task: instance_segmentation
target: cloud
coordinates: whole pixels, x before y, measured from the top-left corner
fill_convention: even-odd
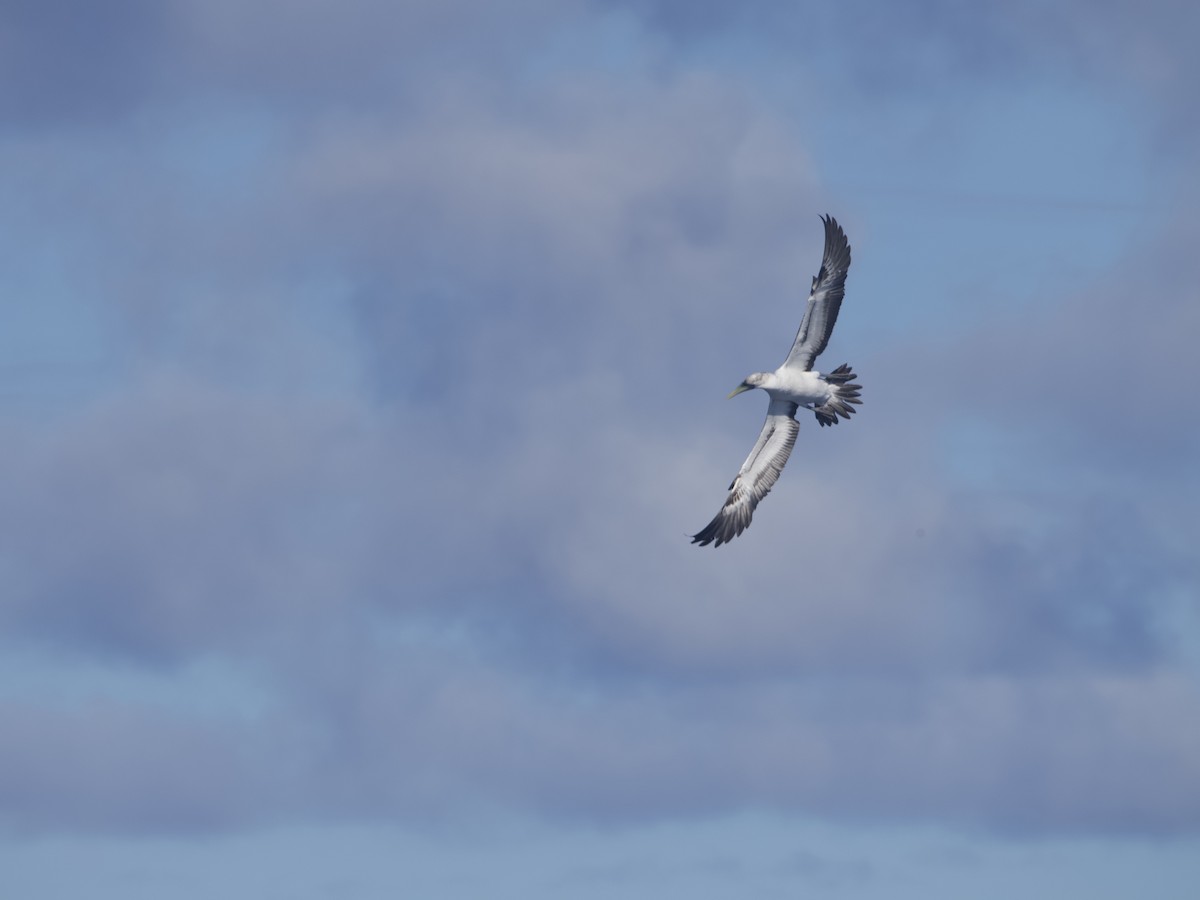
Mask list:
[[[135,832],[194,833],[234,827],[257,818],[260,810],[289,805],[279,779],[254,730],[219,721],[204,722],[101,698],[91,698],[84,707],[53,709],[44,704],[4,703],[2,712],[14,731],[0,750],[0,794],[4,799],[3,827],[18,832]]]
[[[0,27],[4,32],[4,51],[0,66],[0,120],[6,124],[0,133],[13,134],[19,128],[53,126],[75,121],[97,125],[128,113],[155,94],[154,75],[166,58],[161,52],[171,36],[170,14],[157,4],[143,0],[117,0],[103,10],[65,0],[43,3],[14,0],[0,9]]]
[[[352,473],[363,457],[375,451],[352,410],[332,406],[288,409],[223,392],[187,379],[163,380],[126,394],[66,425],[10,444],[8,466],[20,476],[22,487],[10,487],[4,529],[8,536],[10,587],[4,612],[11,625],[23,625],[40,634],[134,656],[169,657],[264,626],[275,615],[335,601],[356,589],[352,547],[344,546],[332,557],[320,553],[325,541],[359,521],[365,488]]]
[[[253,719],[206,719],[91,698],[84,711],[8,707],[9,720],[21,724],[4,750],[3,785],[11,816],[26,827],[83,830],[208,829],[263,824],[282,816],[434,822],[488,808],[531,810],[557,821],[616,824],[719,814],[749,807],[823,815],[842,820],[936,821],[1044,832],[1172,833],[1196,828],[1197,745],[1195,684],[1172,674],[971,677],[915,681],[892,678],[816,677],[739,686],[728,682],[635,683],[614,687],[527,675],[456,648],[453,641],[355,638],[350,645],[330,634],[295,658],[267,712]]]
[[[527,0],[507,5],[503,11],[475,0],[452,0],[446,4],[420,0],[398,4],[374,0],[357,0],[349,5],[314,0],[291,4],[265,0],[250,4],[223,1],[186,3],[179,15],[187,38],[187,73],[192,83],[210,89],[250,93],[286,108],[373,108],[416,101],[427,91],[429,79],[486,79],[489,73],[510,74],[530,50],[579,10],[578,4]]]
[[[913,256],[880,298],[853,281],[832,352],[864,374],[864,415],[836,430],[804,424],[792,463],[745,539],[712,554],[685,539],[711,515],[761,423],[761,405],[718,401],[741,376],[782,354],[816,258],[821,171],[812,151],[819,130],[743,71],[676,55],[657,68],[655,36],[625,30],[626,51],[572,69],[546,48],[606,13],[525,3],[504,16],[476,5],[290,4],[181,6],[169,24],[131,5],[118,47],[156,33],[168,46],[155,51],[163,100],[116,73],[95,88],[113,106],[86,144],[48,133],[29,109],[17,110],[26,130],[2,147],[12,170],[31,177],[5,230],[54,247],[18,261],[29,282],[80,308],[102,309],[106,377],[77,401],[5,422],[0,611],[8,642],[32,651],[33,684],[66,659],[127,668],[154,685],[213,660],[265,704],[259,717],[162,708],[109,688],[71,709],[36,687],[6,706],[15,736],[0,753],[0,787],[14,824],[49,829],[218,830],[282,819],[385,818],[424,822],[500,806],[563,821],[633,822],[768,807],[835,818],[940,821],[1025,830],[1180,832],[1197,828],[1197,694],[1168,626],[1174,605],[1195,595],[1188,527],[1195,400],[1175,386],[1194,383],[1192,229],[1186,216],[1157,223],[1100,282],[1047,298],[1025,285],[996,286],[1036,300],[857,343],[875,304],[906,301],[928,270],[980,249],[943,221],[920,239],[948,242],[937,260]],[[959,30],[1022,54],[1039,44],[1014,17],[1007,38],[930,3],[917,12],[942,23],[916,76],[932,78],[976,55]],[[664,4],[647,20],[697,40],[739,12]],[[859,268],[872,265],[870,210],[847,211]],[[47,116],[86,118],[59,86],[42,97]],[[26,56],[54,41],[54,23],[27,30]]]

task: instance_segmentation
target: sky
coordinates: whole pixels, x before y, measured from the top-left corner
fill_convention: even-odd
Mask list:
[[[1200,240],[1199,6],[1179,0],[783,3],[664,0],[173,0],[2,0],[0,13],[0,623],[0,894],[32,900],[174,898],[692,898],[1191,897],[1200,878],[1200,356]],[[805,419],[790,463],[746,534],[722,549],[692,547],[761,426],[765,397],[727,391],[785,358],[820,254],[823,212],[844,225],[854,253],[839,324],[820,365],[852,364],[864,388],[860,415],[832,430]]]

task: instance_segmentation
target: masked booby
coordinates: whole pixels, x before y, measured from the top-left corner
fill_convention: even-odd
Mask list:
[[[812,412],[821,426],[837,424],[839,417],[848,419],[858,404],[861,387],[849,366],[844,364],[825,375],[812,369],[816,359],[826,348],[842,303],[852,253],[844,231],[830,215],[822,216],[825,234],[824,254],[819,272],[814,278],[806,309],[787,359],[775,371],[750,374],[728,397],[757,388],[765,390],[770,398],[766,420],[755,444],[729,488],[729,494],[720,511],[706,527],[692,537],[692,543],[720,546],[742,533],[750,525],[754,509],[773,487],[790,455],[800,426],[794,417],[799,408]]]

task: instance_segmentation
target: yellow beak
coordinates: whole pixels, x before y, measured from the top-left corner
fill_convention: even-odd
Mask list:
[[[752,386],[743,382],[730,393],[727,399],[730,399],[741,393],[752,389]]]

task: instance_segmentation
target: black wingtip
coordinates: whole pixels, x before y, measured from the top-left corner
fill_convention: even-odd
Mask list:
[[[718,514],[706,527],[692,537],[691,543],[706,546],[713,544],[716,548],[728,542],[734,537],[741,533],[744,528],[734,530],[725,520],[722,514]]]

